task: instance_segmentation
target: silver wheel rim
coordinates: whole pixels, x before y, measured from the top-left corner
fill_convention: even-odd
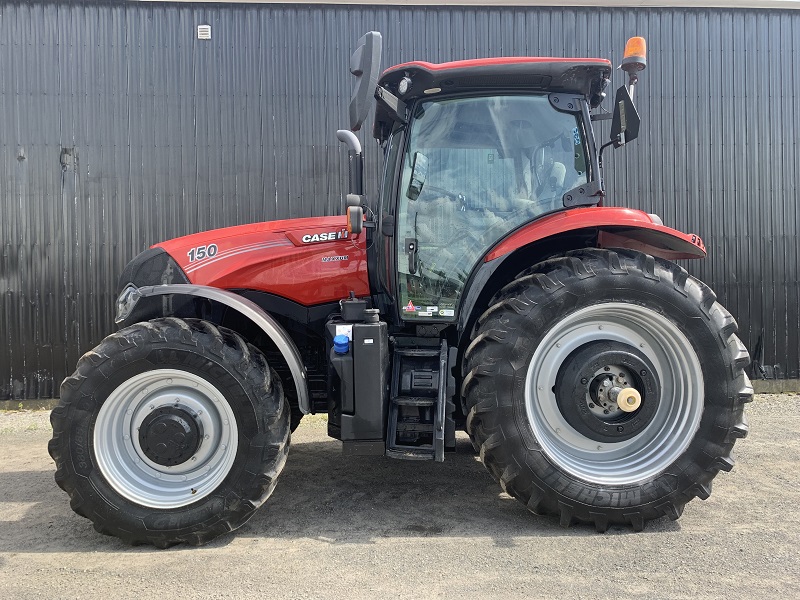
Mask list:
[[[526,412],[535,437],[551,462],[571,475],[590,482],[608,485],[621,485],[637,483],[656,476],[676,460],[688,447],[699,425],[703,410],[703,376],[700,362],[688,339],[673,322],[646,307],[624,303],[603,303],[583,308],[559,321],[546,335],[535,351],[528,369],[525,391]],[[593,440],[577,432],[565,419],[558,408],[553,388],[559,368],[573,351],[587,343],[599,340],[611,340],[634,346],[648,357],[655,368],[661,384],[661,401],[649,424],[636,436],[626,441],[610,443]]]
[[[115,491],[127,499],[143,506],[165,509],[181,507],[197,501],[214,491],[227,476],[234,462],[238,445],[238,432],[234,414],[228,402],[218,389],[202,377],[185,371],[170,369],[159,369],[142,373],[127,380],[111,392],[99,411],[94,428],[94,453],[101,473]],[[195,454],[186,462],[172,466],[160,465],[148,459],[139,444],[139,426],[154,409],[179,404],[193,414],[202,427],[203,438]]]

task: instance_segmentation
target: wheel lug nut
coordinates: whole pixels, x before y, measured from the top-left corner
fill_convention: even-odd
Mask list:
[[[593,403],[589,403],[589,408],[595,408],[595,404]]]
[[[609,410],[608,409],[604,409],[604,414],[609,414]]]
[[[609,366],[605,366],[604,369],[606,371],[610,371],[610,367]]]
[[[586,378],[582,378],[581,380],[581,384],[586,384],[588,383],[588,379]]]

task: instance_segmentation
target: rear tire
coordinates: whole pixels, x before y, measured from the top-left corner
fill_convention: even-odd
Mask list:
[[[54,433],[48,449],[56,464],[55,482],[69,494],[73,511],[93,521],[96,530],[134,544],[149,543],[161,548],[183,542],[199,546],[244,524],[273,491],[287,456],[289,445],[289,411],[278,376],[269,368],[260,350],[246,344],[236,333],[204,321],[169,318],[137,323],[111,335],[80,359],[76,372],[62,383],[60,405],[50,414]]]
[[[735,334],[738,326],[709,288],[672,263],[633,251],[582,250],[540,263],[505,287],[478,321],[471,343],[465,352],[463,394],[468,412],[467,429],[487,469],[508,493],[525,504],[533,513],[557,515],[564,527],[576,522],[593,523],[599,532],[611,525],[628,524],[641,531],[646,521],[666,516],[677,520],[688,500],[709,497],[712,480],[720,470],[730,471],[735,463],[730,453],[736,439],[745,437],[749,429],[742,405],[752,399],[752,388],[743,370],[749,363],[748,353]],[[624,404],[632,387],[642,396],[640,406],[630,392],[630,407]]]

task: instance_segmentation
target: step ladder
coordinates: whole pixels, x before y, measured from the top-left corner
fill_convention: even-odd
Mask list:
[[[451,399],[454,394],[454,381],[448,370],[448,346],[443,339],[439,347],[395,347],[386,444],[386,455],[393,458],[412,460],[428,460],[443,461],[445,448],[455,447],[455,426],[452,416],[454,405]]]

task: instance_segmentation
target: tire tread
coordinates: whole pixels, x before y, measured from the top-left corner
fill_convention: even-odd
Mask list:
[[[132,545],[149,544],[159,548],[166,548],[181,543],[197,546],[208,542],[243,525],[271,494],[277,482],[277,477],[284,465],[289,447],[289,414],[278,375],[269,367],[263,354],[233,331],[202,320],[168,317],[134,324],[108,336],[95,349],[84,354],[78,362],[75,373],[64,380],[61,387],[61,400],[50,416],[53,432],[47,448],[56,465],[55,482],[69,495],[71,510],[92,521],[95,529],[102,534],[115,536]],[[248,463],[253,484],[244,488],[235,502],[226,502],[223,513],[196,525],[177,530],[155,531],[144,528],[133,531],[119,523],[107,506],[93,506],[90,502],[104,502],[97,499],[90,501],[82,495],[78,476],[68,467],[70,456],[69,423],[74,413],[85,409],[84,402],[95,403],[80,390],[92,373],[115,355],[123,354],[129,350],[173,341],[184,346],[206,350],[229,365],[258,392],[263,432],[255,442],[263,446],[262,455],[273,454],[276,460],[263,460],[258,464]]]
[[[711,481],[721,471],[730,471],[735,465],[731,450],[735,440],[746,437],[750,428],[742,406],[752,400],[753,390],[744,370],[750,362],[747,350],[737,337],[738,325],[708,286],[690,276],[686,270],[676,264],[632,250],[581,249],[545,261],[523,271],[497,294],[477,321],[471,341],[464,352],[462,394],[467,412],[467,430],[487,469],[509,494],[521,501],[532,513],[555,515],[562,525],[578,522],[592,523],[598,531],[606,531],[610,525],[627,525],[640,532],[647,521],[665,516],[674,520],[680,517],[687,502],[696,497],[707,499],[711,492]],[[500,385],[502,347],[511,333],[523,327],[522,323],[536,303],[562,291],[567,282],[606,274],[616,277],[640,277],[669,284],[682,296],[697,305],[709,325],[717,334],[720,349],[730,370],[728,380],[732,393],[725,406],[713,406],[720,413],[721,425],[710,434],[703,451],[698,452],[692,482],[668,494],[659,501],[635,510],[576,503],[531,475],[534,462],[543,460],[540,450],[528,453],[531,464],[521,469],[511,469],[515,457],[504,442],[511,437],[511,429],[515,427],[509,419],[509,389]]]

